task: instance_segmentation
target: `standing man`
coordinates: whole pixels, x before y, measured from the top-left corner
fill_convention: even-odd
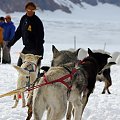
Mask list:
[[[44,45],[44,31],[43,24],[39,17],[35,15],[36,7],[36,5],[32,2],[28,2],[25,7],[26,14],[22,16],[21,21],[20,19],[20,23],[15,33],[15,35],[12,41],[9,42],[7,46],[9,47],[13,46],[16,42],[17,41],[22,37],[22,39],[24,47],[22,51],[22,53],[26,54],[29,53],[37,55],[39,55],[43,56],[44,50],[43,43]],[[19,57],[17,65],[20,66],[21,66],[22,62],[22,59]],[[40,60],[38,64],[39,66],[40,64]]]
[[[4,38],[3,45],[3,54],[2,63],[4,64],[8,63],[9,65],[11,62],[10,50],[10,46],[8,49],[7,45],[9,41],[10,42],[13,38],[15,34],[15,28],[14,24],[11,20],[11,16],[9,15],[8,14],[5,18],[6,22],[4,30],[4,35],[3,40]]]

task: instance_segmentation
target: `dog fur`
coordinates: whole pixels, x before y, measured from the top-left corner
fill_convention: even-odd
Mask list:
[[[37,65],[38,59],[42,58],[41,57],[41,56],[30,54],[26,54],[20,53],[20,57],[21,57],[23,61],[23,65],[22,63],[21,67],[17,66],[14,65],[13,67],[17,70],[19,74],[18,75],[17,85],[17,89],[19,89],[26,86],[28,84],[26,83],[31,84],[35,81],[35,80],[37,77],[38,72]],[[24,93],[22,92],[23,93],[19,93],[15,95],[15,103],[13,107],[13,108],[17,107],[19,100],[19,95],[21,95],[22,101],[22,107],[25,107],[26,105]],[[28,101],[31,96],[31,92],[29,92]],[[26,103],[29,104],[29,103],[30,102]]]
[[[81,120],[84,109],[88,101],[88,99],[90,95],[93,91],[95,85],[97,72],[101,71],[104,66],[106,65],[107,61],[107,60],[110,56],[106,54],[98,53],[93,53],[89,48],[88,51],[89,57],[83,59],[83,64],[80,64],[76,65],[76,69],[78,69],[78,70],[77,74],[73,77],[72,82],[72,86],[71,90],[68,96],[68,90],[63,84],[59,83],[52,83],[54,84],[44,86],[34,90],[33,99],[33,106],[34,120],[41,120],[42,118],[43,113],[48,107],[48,111],[47,120],[61,120],[65,115],[67,107],[67,100],[71,102],[73,107],[74,107],[74,120]],[[64,67],[51,67],[45,75],[48,81],[52,81],[65,75],[69,73]],[[39,83],[37,84],[40,84],[44,82],[44,77],[41,77]],[[70,71],[74,68],[70,66],[67,66]],[[66,80],[69,84],[70,79],[66,79],[65,82]]]

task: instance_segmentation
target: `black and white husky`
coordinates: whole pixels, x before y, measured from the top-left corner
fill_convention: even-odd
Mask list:
[[[99,82],[104,82],[105,84],[103,89],[102,94],[106,94],[105,93],[107,90],[108,94],[111,94],[110,90],[109,89],[109,88],[112,84],[111,72],[111,68],[110,67],[115,64],[117,63],[114,62],[111,62],[107,63],[107,64],[97,75],[96,80],[101,81]]]

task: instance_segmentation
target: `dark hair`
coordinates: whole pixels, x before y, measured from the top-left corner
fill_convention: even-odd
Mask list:
[[[36,10],[36,6],[33,2],[29,2],[25,5],[25,9],[29,6],[31,6],[35,8]]]
[[[0,17],[0,19],[1,21],[5,21],[5,18],[4,17]]]

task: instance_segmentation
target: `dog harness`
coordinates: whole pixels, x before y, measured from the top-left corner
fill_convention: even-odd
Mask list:
[[[72,86],[71,85],[69,86],[64,80],[68,78],[72,79],[73,75],[77,72],[77,69],[74,68],[71,72],[71,74],[64,75],[64,76],[60,78],[49,82],[47,79],[47,78],[44,73],[44,77],[43,75],[44,79],[45,82],[41,84],[39,84],[35,86],[31,87],[25,90],[28,91],[41,87],[45,85],[52,84],[58,82],[62,83],[63,84],[69,89],[71,89]]]
[[[64,81],[68,78],[70,78],[72,80],[73,77],[77,71],[78,71],[79,67],[77,68],[73,68],[71,72],[69,74],[62,76],[62,77],[52,81],[48,81],[46,75],[45,74],[43,75],[44,81],[44,83],[36,85],[36,86],[29,87],[26,91],[34,90],[35,89],[41,87],[45,85],[52,84],[58,82],[62,83],[63,84],[70,90],[71,90],[72,85],[70,85],[66,82]],[[86,62],[81,61],[77,61],[76,66],[80,64],[84,64]],[[64,66],[64,68],[65,68],[65,67]],[[69,69],[69,71],[70,71],[70,70]]]
[[[28,62],[26,63],[30,63],[23,69],[26,70],[29,72],[29,76],[27,76],[25,77],[29,80],[26,82],[26,87],[30,88],[30,84],[31,86],[30,81],[30,73],[32,72],[36,72],[37,68],[37,64],[36,64],[32,62],[25,61],[22,63]]]
[[[63,84],[70,90],[71,90],[72,86],[73,85],[70,85],[66,82],[64,81],[68,78],[70,78],[72,81],[72,79],[75,74],[76,72],[77,74],[77,72],[79,68],[80,67],[77,67],[80,63],[81,64],[84,64],[86,62],[79,60],[78,60],[75,65],[76,66],[75,69],[74,67],[72,71],[70,71],[66,66],[62,66],[71,74],[68,74],[58,79],[54,80],[50,82],[48,81],[46,76],[45,75],[44,73],[44,77],[43,75],[45,83],[51,83],[52,84],[56,82],[59,82]]]
[[[59,78],[56,80],[51,81],[50,83],[52,84],[56,82],[60,82],[65,85],[68,89],[71,89],[72,86],[70,84],[70,87],[66,81],[65,83],[65,79],[69,78],[72,79],[74,74],[77,72],[77,69],[74,68],[71,72],[72,73],[62,76],[64,77]],[[49,81],[48,81],[46,76],[45,75],[44,73],[44,79],[45,83],[49,83]]]

